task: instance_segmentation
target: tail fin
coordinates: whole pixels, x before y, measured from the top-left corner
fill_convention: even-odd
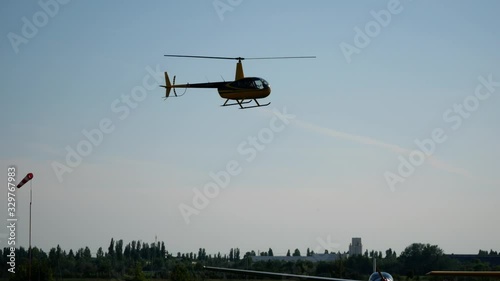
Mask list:
[[[165,79],[166,86],[162,85],[159,87],[162,87],[166,89],[166,93],[165,98],[168,98],[171,90],[172,88],[172,86],[169,79],[168,74],[169,73],[165,72],[164,71]]]

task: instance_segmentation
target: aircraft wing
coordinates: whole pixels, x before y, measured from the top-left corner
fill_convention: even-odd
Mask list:
[[[464,276],[483,277],[495,277],[500,278],[500,271],[432,271],[425,274],[427,275],[442,276]]]
[[[259,271],[247,270],[224,268],[205,266],[204,267],[205,270],[215,271],[228,273],[239,274],[243,274],[256,276],[267,277],[292,278],[303,280],[329,281],[360,281],[358,280],[346,279],[315,276],[304,275],[290,274],[270,272]]]

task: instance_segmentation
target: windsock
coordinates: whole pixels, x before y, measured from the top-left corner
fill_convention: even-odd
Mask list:
[[[17,188],[20,188],[29,181],[33,178],[33,174],[32,173],[28,173],[23,179],[17,186]]]

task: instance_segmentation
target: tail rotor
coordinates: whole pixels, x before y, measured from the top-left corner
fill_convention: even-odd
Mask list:
[[[174,76],[173,81],[172,83],[171,83],[167,72],[164,72],[165,80],[166,85],[160,85],[160,87],[162,87],[166,89],[165,95],[164,99],[167,99],[169,96],[172,89],[173,89],[175,98],[176,97],[180,97],[180,96],[184,95],[187,89],[185,90],[183,94],[179,95],[176,93],[175,84],[176,76]]]

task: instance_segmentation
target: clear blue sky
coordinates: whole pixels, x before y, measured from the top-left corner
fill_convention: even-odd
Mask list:
[[[99,246],[107,247],[111,238],[152,242],[157,234],[171,252],[192,252],[203,246],[209,253],[228,252],[231,247],[240,247],[241,251],[273,249],[277,255],[293,248],[324,250],[327,239],[332,242],[328,250],[347,251],[351,237],[361,237],[365,248],[384,251],[390,247],[399,253],[412,242],[437,244],[448,253],[475,253],[480,249],[500,250],[498,213],[500,152],[500,68],[499,1],[252,1],[72,1],[68,3],[7,1],[1,4],[1,108],[0,112],[2,180],[9,165],[17,166],[19,181],[27,172],[34,172],[33,243],[47,250],[59,244],[65,249],[90,246],[94,254]],[[166,71],[181,84],[234,79],[235,61],[165,58],[163,54],[179,54],[242,57],[316,55],[316,60],[243,61],[246,76],[264,77],[271,84],[270,107],[250,110],[223,107],[216,90],[190,89],[183,98],[163,100],[162,77],[150,73]],[[27,246],[29,189],[17,190],[18,244]],[[432,155],[414,166],[411,175],[398,171],[400,164],[424,150],[414,143],[434,136]],[[208,185],[218,185],[219,192],[196,207],[192,199]],[[235,173],[225,188],[209,175],[219,173],[236,162]],[[68,162],[68,151],[79,148],[88,151],[72,168]],[[285,110],[296,117],[283,123],[273,112]],[[6,200],[0,200],[1,217],[7,219]],[[94,145],[82,132],[94,132]],[[1,246],[6,246],[5,233],[0,233]],[[404,180],[388,183],[387,176]],[[181,214],[188,207],[197,214]],[[133,99],[143,88],[145,95]],[[354,54],[345,55],[347,45]],[[260,143],[252,146],[252,137]]]

